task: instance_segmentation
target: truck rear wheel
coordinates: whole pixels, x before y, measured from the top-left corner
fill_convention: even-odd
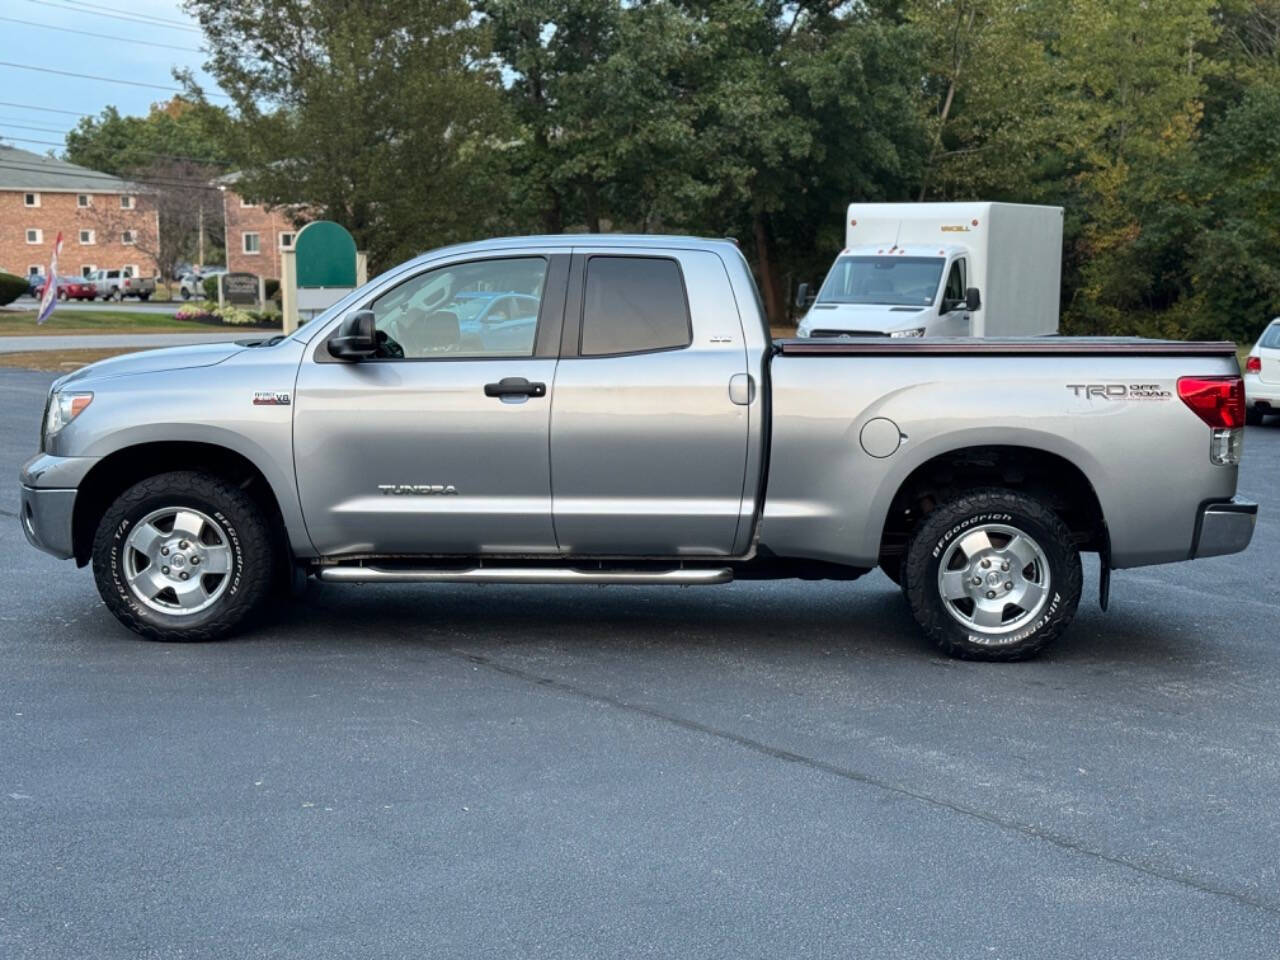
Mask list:
[[[148,639],[164,641],[201,641],[219,639],[237,629],[258,610],[271,585],[274,569],[269,526],[260,507],[245,490],[214,475],[192,471],[177,471],[150,477],[125,490],[107,510],[96,531],[92,556],[95,579],[104,603],[123,624]]]
[[[918,623],[945,654],[965,659],[1007,661],[1026,659],[1036,655],[1064,631],[1073,618],[1083,586],[1079,553],[1065,524],[1050,508],[1030,495],[1008,489],[992,488],[968,492],[942,503],[927,515],[912,538],[903,567],[904,590]]]

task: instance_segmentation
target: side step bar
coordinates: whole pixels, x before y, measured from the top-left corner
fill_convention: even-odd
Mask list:
[[[659,571],[595,571],[566,568],[508,567],[480,567],[453,570],[424,568],[418,569],[336,565],[320,567],[316,573],[318,579],[329,582],[356,583],[394,583],[417,582],[448,583],[569,584],[661,585],[689,586],[727,583],[733,580],[733,572],[729,567],[715,568],[675,569]]]

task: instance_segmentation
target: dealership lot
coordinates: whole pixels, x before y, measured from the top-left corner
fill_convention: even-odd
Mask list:
[[[90,574],[27,548],[17,524],[17,466],[34,450],[48,374],[0,372],[0,632],[0,957],[475,957],[480,956],[1275,957],[1280,923],[1280,423],[1249,429],[1240,492],[1263,504],[1254,544],[1244,555],[1116,574],[1110,614],[1097,610],[1095,560],[1077,624],[1043,659],[1023,665],[963,664],[932,655],[895,588],[877,572],[856,583],[747,583],[707,589],[312,586],[306,597],[238,640],[206,646],[150,645],[121,629],[100,604]]]

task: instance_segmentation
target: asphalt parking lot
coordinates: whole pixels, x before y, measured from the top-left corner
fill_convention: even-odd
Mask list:
[[[1116,574],[1110,614],[1097,610],[1094,558],[1082,610],[1066,640],[1032,664],[965,664],[933,655],[894,587],[877,572],[853,584],[742,583],[716,589],[312,586],[306,598],[235,641],[195,646],[147,644],[119,627],[100,604],[89,573],[29,549],[17,524],[16,470],[35,447],[48,374],[0,371],[0,747],[0,956],[4,958],[778,957],[1277,957],[1280,937],[1280,423],[1248,430],[1241,492],[1263,504],[1254,544],[1245,555]]]

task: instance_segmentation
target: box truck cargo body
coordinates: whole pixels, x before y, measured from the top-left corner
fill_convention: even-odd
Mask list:
[[[1063,208],[989,202],[849,205],[846,220],[846,242],[798,329],[800,337],[885,336],[1019,337],[1055,334],[1058,328]],[[807,288],[802,286],[800,299],[807,300]]]

